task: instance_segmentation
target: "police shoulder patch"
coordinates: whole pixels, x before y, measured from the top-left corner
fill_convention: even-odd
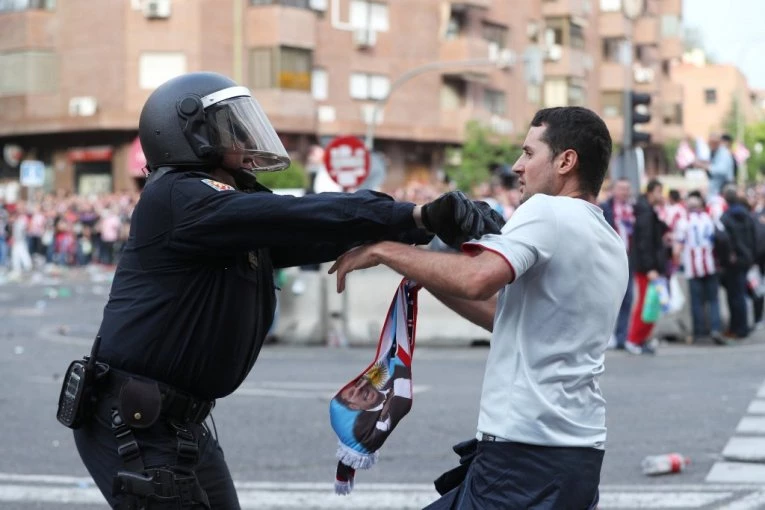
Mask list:
[[[208,186],[218,191],[223,191],[234,190],[235,188],[231,186],[221,182],[210,179],[205,178],[200,180]]]

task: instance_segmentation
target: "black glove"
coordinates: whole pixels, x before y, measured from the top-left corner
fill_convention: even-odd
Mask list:
[[[469,240],[479,238],[488,233],[499,234],[505,220],[484,201],[471,201],[462,192],[456,191],[444,194],[435,200],[423,206],[421,210],[423,223],[427,230],[434,233],[450,247],[458,249],[461,244]]]

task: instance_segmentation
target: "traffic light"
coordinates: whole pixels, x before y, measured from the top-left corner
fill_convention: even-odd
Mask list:
[[[650,143],[651,139],[651,135],[634,129],[638,124],[645,124],[651,121],[651,116],[648,110],[651,103],[651,95],[647,93],[638,93],[630,90],[629,95],[629,106],[626,121],[626,128],[630,134],[629,145],[634,146],[641,143]]]

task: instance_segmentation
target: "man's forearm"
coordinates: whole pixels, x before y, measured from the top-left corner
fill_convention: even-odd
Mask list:
[[[376,249],[375,253],[380,262],[407,278],[421,283],[429,289],[436,293],[468,299],[477,299],[481,289],[476,285],[476,270],[468,263],[470,257],[460,254],[439,253],[428,251],[397,243],[381,243]]]
[[[425,285],[424,287],[437,299],[449,308],[464,318],[490,332],[493,331],[494,316],[496,311],[497,299],[496,295],[486,300],[468,300],[441,293],[432,289]]]

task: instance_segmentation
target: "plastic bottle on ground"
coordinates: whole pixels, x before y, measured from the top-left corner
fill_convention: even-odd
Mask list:
[[[641,465],[643,474],[650,475],[656,475],[682,472],[690,463],[690,459],[678,453],[670,453],[668,454],[648,456],[642,460]]]

